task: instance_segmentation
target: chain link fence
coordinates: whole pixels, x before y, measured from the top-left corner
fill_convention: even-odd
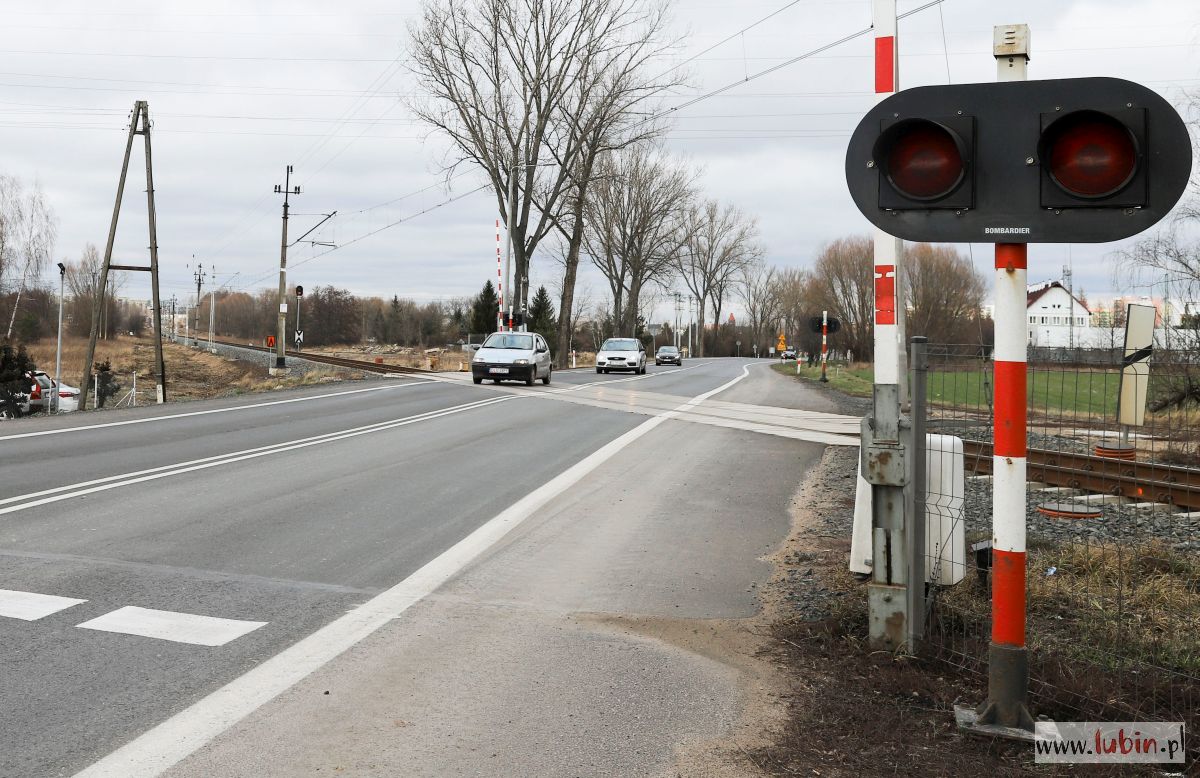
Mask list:
[[[1119,424],[1117,409],[1125,363],[1123,351],[1105,349],[1047,354],[1031,350],[1028,366],[1028,484],[1025,514],[1027,533],[1027,624],[1032,712],[1061,720],[1184,721],[1195,732],[1200,723],[1200,439],[1200,350],[1155,348],[1136,400],[1146,407],[1141,425]],[[929,470],[927,510],[932,517],[924,562],[930,584],[926,613],[927,652],[939,661],[986,680],[991,618],[992,457],[994,385],[991,354],[977,345],[928,345],[926,422]]]

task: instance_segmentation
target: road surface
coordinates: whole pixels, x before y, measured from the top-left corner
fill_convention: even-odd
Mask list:
[[[646,620],[739,618],[755,613],[754,585],[770,576],[763,557],[787,535],[791,492],[824,443],[852,440],[858,422],[831,415],[827,401],[753,360],[721,359],[654,368],[644,377],[559,371],[550,387],[470,385],[469,378],[391,379],[247,397],[7,423],[0,428],[0,679],[7,704],[0,708],[0,776],[86,775],[283,776],[341,771],[355,775],[650,775],[668,772],[679,748],[726,732],[739,714],[739,684],[735,669],[647,634]]]

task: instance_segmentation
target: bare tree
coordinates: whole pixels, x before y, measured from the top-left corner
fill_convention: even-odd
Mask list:
[[[687,238],[685,217],[693,192],[694,174],[665,158],[660,151],[646,144],[627,148],[602,160],[585,213],[585,243],[591,260],[608,281],[613,300],[613,318],[618,333],[628,336],[635,333],[642,291],[653,284],[663,282],[678,264],[678,256]]]
[[[570,170],[570,183],[561,208],[553,210],[555,226],[565,241],[557,342],[566,344],[573,329],[573,300],[581,249],[584,237],[586,202],[599,160],[606,154],[650,141],[661,134],[662,124],[654,115],[654,98],[683,83],[685,76],[679,68],[670,68],[652,77],[649,73],[655,62],[673,51],[678,42],[664,39],[665,11],[660,8],[647,11],[636,26],[629,26],[625,37],[611,41],[592,69],[593,78],[585,80],[565,104],[549,150],[562,165],[567,163],[559,149],[573,151],[576,159]]]
[[[25,192],[19,181],[10,177],[2,177],[0,181],[0,291],[4,289],[6,275],[10,284],[15,285],[16,295],[10,314],[5,339],[10,338],[19,305],[27,284],[39,278],[52,253],[56,232],[56,219],[40,188],[35,184],[32,190]]]
[[[716,298],[719,318],[719,301],[723,301],[731,284],[749,264],[759,257],[761,252],[756,242],[757,228],[756,223],[732,205],[722,206],[714,199],[692,205],[687,215],[686,228],[687,238],[684,248],[678,255],[676,268],[684,284],[698,301],[698,318],[701,328],[697,346],[699,357],[704,355],[703,332],[707,302]]]
[[[759,261],[744,269],[738,285],[738,292],[746,311],[753,344],[765,344],[773,341],[774,328],[784,317],[784,299],[778,273],[775,267],[768,267]]]
[[[529,277],[529,263],[538,245],[553,228],[564,197],[574,194],[573,208],[579,213],[596,157],[629,119],[633,106],[656,89],[641,80],[640,68],[657,53],[654,42],[662,27],[662,12],[644,10],[636,0],[570,0],[562,3],[539,0],[445,0],[425,4],[420,21],[411,27],[413,69],[429,99],[412,103],[417,116],[451,141],[454,158],[446,169],[449,175],[463,162],[477,165],[487,176],[497,201],[499,213],[512,234],[516,283]],[[592,156],[580,154],[585,143],[591,142]],[[520,300],[527,300],[528,289],[523,287]],[[564,288],[573,290],[573,277]]]
[[[99,286],[99,277],[102,264],[102,257],[96,246],[88,242],[83,250],[77,262],[66,262],[65,282],[71,296],[71,331],[78,335],[89,335],[93,302]],[[110,273],[102,301],[100,327],[100,336],[106,339],[114,332],[116,322],[114,298],[119,294],[127,279],[124,273],[115,271]]]
[[[974,342],[980,338],[979,323],[985,292],[985,281],[968,258],[949,246],[935,246],[925,243],[905,244],[904,258],[900,264],[908,297],[907,330],[911,335],[924,335],[933,343],[941,344]]]

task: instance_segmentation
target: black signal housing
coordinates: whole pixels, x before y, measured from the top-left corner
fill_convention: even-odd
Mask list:
[[[1192,142],[1180,115],[1166,100],[1145,86],[1115,78],[1083,78],[923,87],[901,91],[879,103],[863,117],[848,143],[845,168],[848,187],[856,206],[874,224],[893,236],[912,241],[975,242],[1109,242],[1139,234],[1166,216],[1186,190],[1192,166]]]

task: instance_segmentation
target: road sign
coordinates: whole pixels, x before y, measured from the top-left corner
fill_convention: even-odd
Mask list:
[[[1184,192],[1190,175],[1192,151],[1187,128],[1175,109],[1154,91],[1135,83],[1115,78],[1080,78],[924,87],[902,91],[879,103],[861,120],[848,145],[846,167],[847,184],[857,207],[874,225],[897,237],[911,241],[1058,243],[1114,241],[1140,233],[1165,217]]]
[[[295,342],[297,346],[303,345],[304,335],[303,331],[297,330],[295,333]]]
[[[266,346],[269,348],[274,348],[276,344],[275,337],[273,336],[268,336],[266,340]]]

